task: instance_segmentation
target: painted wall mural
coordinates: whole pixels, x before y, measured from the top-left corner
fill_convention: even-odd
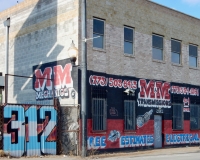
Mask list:
[[[149,112],[147,112],[143,115],[139,115],[137,118],[137,127],[140,128],[144,126],[144,124],[145,124],[150,120],[150,116],[151,116],[153,112],[152,108]]]
[[[112,142],[116,142],[120,137],[120,132],[116,130],[112,130],[112,132],[111,130],[108,138],[108,140]]]
[[[126,80],[118,79],[116,79],[112,77],[106,78],[108,77],[102,76],[92,75],[89,77],[89,81],[90,85],[99,86],[107,86],[117,88],[122,88],[127,89],[125,88],[133,89],[137,89],[137,81],[131,80],[124,79]]]
[[[18,105],[6,105],[4,108],[4,126],[3,135],[4,149],[5,153],[9,154],[15,157],[20,157],[24,155],[31,156],[46,154],[56,154],[57,125],[57,112],[56,108],[50,106]]]
[[[90,136],[87,141],[88,141],[87,146],[89,150],[92,149],[102,149],[106,148],[106,137],[104,136],[95,136],[97,137]]]
[[[183,86],[179,85],[181,86],[176,85],[172,85],[171,88],[171,94],[175,95],[179,95],[182,96],[183,101],[182,101],[184,108],[183,107],[183,112],[190,112],[190,106],[191,102],[190,101],[190,97],[198,97],[199,95],[199,89],[194,87],[187,87]]]
[[[184,144],[195,143],[199,143],[199,137],[198,133],[192,133],[188,134],[186,133],[184,134],[166,134],[165,137],[165,142],[167,145],[178,144]]]
[[[140,79],[138,83],[138,88],[140,88],[140,92],[138,93],[138,97],[137,102],[138,100],[138,106],[141,107],[148,107],[165,108],[171,108],[170,93],[170,83],[166,82],[156,81],[151,80],[147,83],[148,82],[144,79]]]
[[[120,132],[115,130],[113,132],[112,130],[106,139],[106,136],[92,136],[88,137],[88,150],[95,149],[102,149],[109,148],[108,144],[109,142],[109,145],[115,144],[115,148],[124,148],[133,147],[148,146],[152,146],[154,143],[154,139],[153,135],[124,135],[120,136]],[[116,146],[117,145],[119,146]]]
[[[126,136],[121,136],[120,139],[120,148],[131,147],[149,146],[152,146],[154,144],[154,140],[153,135],[131,135]]]
[[[165,145],[175,145],[192,143],[199,143],[199,139],[200,131],[191,129],[192,121],[190,110],[191,104],[200,105],[200,93],[199,95],[200,86],[197,86],[188,84],[162,81],[156,80],[144,79],[128,76],[112,75],[110,74],[88,71],[88,89],[91,91],[87,93],[89,97],[96,98],[100,97],[105,99],[107,105],[106,130],[101,132],[93,130],[92,114],[88,115],[87,127],[88,141],[88,149],[106,149],[129,148],[136,148],[143,146],[159,148]],[[178,132],[173,130],[174,119],[172,119],[174,113],[172,104],[182,104],[184,107],[183,111],[177,111],[184,115],[182,123],[184,127],[180,134]],[[134,124],[135,126],[134,130],[126,130],[126,117],[130,114],[124,115],[124,104],[125,100],[130,100],[134,102],[134,109],[129,111],[134,112],[133,116],[133,120],[128,122]],[[90,100],[88,102],[89,109],[88,113],[92,113],[92,104]],[[135,94],[129,94],[125,91],[130,88]],[[160,121],[156,121],[155,115],[159,115]],[[158,141],[160,145],[156,145]]]
[[[57,61],[44,64],[35,66],[33,66],[34,77],[33,82],[33,88],[36,92],[36,100],[39,100],[52,99],[54,95],[55,97],[68,98],[75,98],[75,91],[73,88],[72,70],[72,66],[71,63],[66,60],[60,60],[62,61]]]

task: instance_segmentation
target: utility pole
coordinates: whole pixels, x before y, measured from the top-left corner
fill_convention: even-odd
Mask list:
[[[87,67],[86,63],[87,59],[86,49],[86,41],[84,41],[86,38],[86,0],[81,0],[81,33],[82,33],[81,37],[82,41],[81,50],[81,111],[82,129],[82,157],[86,157],[87,149],[87,118],[86,101],[86,76]]]

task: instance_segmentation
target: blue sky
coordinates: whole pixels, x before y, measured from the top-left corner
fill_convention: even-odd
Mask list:
[[[167,6],[174,9],[185,13],[198,18],[200,19],[200,0],[151,0],[153,1],[160,4]],[[19,3],[23,1],[23,0],[0,0],[0,12],[12,6],[17,4],[17,1],[19,2]]]
[[[19,3],[23,1],[23,0],[0,0],[0,12],[6,9],[11,7],[12,6],[17,5],[17,1],[19,2]]]
[[[187,14],[195,17],[200,19],[200,0],[152,0],[152,1],[163,5],[171,8],[176,10]]]

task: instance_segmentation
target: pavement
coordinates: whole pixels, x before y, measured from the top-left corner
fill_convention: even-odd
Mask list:
[[[58,155],[54,156],[50,156],[32,157],[26,157],[16,158],[10,157],[13,159],[19,159],[23,160],[24,159],[37,160],[41,159],[46,160],[59,160],[57,159],[66,160],[89,160],[93,159],[106,160],[114,160],[119,159],[117,160],[132,159],[154,159],[157,159],[153,157],[161,157],[169,159],[177,159],[175,160],[179,159],[175,157],[180,157],[180,159],[183,159],[179,156],[183,156],[186,157],[191,154],[191,155],[200,157],[200,147],[198,146],[192,147],[184,146],[186,147],[172,148],[152,149],[146,150],[132,151],[134,152],[128,151],[130,152],[123,152],[111,153],[101,154],[91,155],[85,158],[82,158],[78,156]],[[1,160],[6,159],[8,159],[8,157],[0,157]],[[169,158],[172,155],[174,158]],[[190,158],[189,158],[190,160],[192,159]]]

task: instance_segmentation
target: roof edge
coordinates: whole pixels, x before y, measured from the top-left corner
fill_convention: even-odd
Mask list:
[[[160,6],[171,10],[182,14],[189,17],[193,18],[199,21],[200,21],[200,18],[195,17],[191,15],[185,13],[174,9],[161,4],[156,2],[154,2],[151,0],[146,0],[152,3]]]

